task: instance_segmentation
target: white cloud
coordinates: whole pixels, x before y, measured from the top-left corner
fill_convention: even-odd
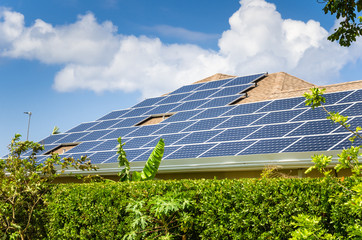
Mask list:
[[[261,0],[241,0],[241,6],[229,19],[230,29],[225,31],[219,39],[219,50],[215,51],[202,48],[193,44],[164,44],[157,38],[126,36],[118,34],[115,26],[110,22],[98,23],[91,13],[79,17],[75,23],[61,26],[54,26],[37,19],[34,24],[28,27],[24,26],[24,18],[22,14],[5,9],[0,10],[0,53],[3,57],[33,59],[50,64],[63,64],[64,68],[55,75],[54,88],[59,91],[73,91],[79,89],[86,89],[98,92],[121,90],[126,92],[139,91],[145,96],[154,96],[171,90],[186,83],[190,83],[218,72],[237,75],[250,74],[267,71],[272,72],[285,71],[317,84],[331,83],[346,64],[361,59],[362,41],[358,42],[348,49],[326,40],[328,33],[319,23],[313,20],[305,22],[282,18],[274,5]],[[183,29],[163,26],[160,31],[188,34],[188,38],[202,38],[206,36]]]

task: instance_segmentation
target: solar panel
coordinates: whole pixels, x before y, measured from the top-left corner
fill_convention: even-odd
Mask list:
[[[52,144],[50,145],[44,145],[44,150],[37,152],[37,155],[45,154],[46,153],[58,146],[58,144]],[[30,149],[26,155],[23,156],[30,156],[31,152],[32,154],[32,149]]]
[[[87,123],[83,123],[67,131],[66,133],[77,132],[84,131],[93,126],[99,123],[100,122],[89,122]]]
[[[196,131],[204,130],[208,130],[213,128],[223,122],[229,118],[227,117],[224,117],[220,118],[208,119],[200,120],[198,121],[189,127],[183,130],[183,132]]]
[[[355,103],[350,107],[346,109],[341,112],[341,115],[346,116],[355,116],[362,115],[362,104],[361,102],[359,103]]]
[[[260,128],[261,127],[245,127],[241,128],[232,128],[224,130],[223,132],[212,138],[207,142],[216,142],[231,141],[235,141],[240,140],[244,138],[253,132]]]
[[[165,146],[164,151],[163,159],[167,157],[169,155],[182,147],[183,146]]]
[[[230,87],[226,87],[211,95],[210,97],[212,98],[217,97],[228,96],[237,94],[241,93],[255,85],[253,84],[249,84],[245,85],[235,86]]]
[[[346,122],[350,125],[349,129],[353,131],[355,131],[358,126],[362,127],[362,117],[355,117]],[[348,130],[341,126],[335,131],[334,130],[335,134],[337,132],[349,132]]]
[[[122,118],[124,118],[140,116],[154,108],[155,108],[154,106],[150,106],[148,107],[136,108],[131,110],[127,113],[122,116]]]
[[[252,123],[252,125],[266,124],[279,123],[283,123],[288,121],[294,118],[298,115],[305,111],[305,109],[297,109],[299,110],[294,110],[275,112],[270,112],[263,117],[256,121],[257,122]]]
[[[183,138],[175,143],[173,144],[177,145],[198,143],[202,143],[205,142],[216,135],[222,131],[220,130],[210,130],[212,131],[207,131],[193,132],[187,136]]]
[[[149,149],[142,154],[132,160],[133,162],[142,161],[147,161],[151,154],[153,150],[154,149]]]
[[[203,153],[215,145],[213,144],[196,144],[192,145],[187,145],[182,147],[171,154],[165,157],[165,159],[175,159],[192,158],[196,158]]]
[[[265,115],[264,113],[260,114],[254,114],[246,115],[232,116],[231,118],[220,125],[219,124],[218,128],[228,128],[235,127],[246,126],[257,120]]]
[[[143,147],[155,147],[157,144],[160,138],[164,139],[165,146],[169,146],[178,141],[190,133],[176,133],[178,134],[173,134],[163,135],[150,142]]]
[[[145,136],[150,135],[154,132],[165,126],[165,124],[158,124],[156,125],[151,125],[141,126],[136,130],[127,135],[127,137]]]
[[[245,138],[248,139],[254,139],[267,138],[271,138],[282,137],[302,124],[303,123],[285,123],[287,124],[282,124],[268,125],[264,126],[257,131]]]
[[[300,138],[280,138],[276,139],[263,139],[258,141],[254,144],[252,145],[248,148],[239,153],[238,155],[257,154],[277,153],[281,151],[288,146],[298,140]]]
[[[95,131],[91,132],[83,137],[77,140],[77,141],[81,142],[86,141],[90,141],[97,140],[101,138],[105,135],[111,132],[113,130],[97,130],[99,131]]]
[[[197,89],[198,90],[204,90],[209,89],[218,88],[226,84],[232,80],[234,78],[230,78],[228,79],[220,80],[208,82],[206,83],[202,86]]]
[[[258,110],[257,112],[266,112],[273,111],[286,110],[291,109],[300,104],[304,102],[305,98],[300,97],[298,98],[281,99],[272,101],[271,103]]]
[[[180,94],[177,94],[168,96],[162,100],[157,103],[157,105],[173,103],[178,102],[190,95],[190,93],[184,93]]]
[[[200,108],[207,108],[216,107],[225,106],[231,103],[232,103],[242,97],[242,95],[234,95],[232,96],[231,96],[215,98],[204,104],[199,107]]]
[[[255,103],[243,104],[235,105],[235,107],[231,110],[230,111],[225,113],[224,116],[236,115],[253,113],[257,111],[257,110],[270,103],[270,101],[265,101],[267,102],[259,102]]]
[[[126,151],[126,157],[129,162],[131,162],[135,159],[148,151],[152,150],[148,148],[141,148],[139,149],[131,149]]]
[[[146,107],[151,106],[157,103],[166,98],[166,96],[160,96],[162,97],[158,97],[146,99],[132,107],[133,108]]]
[[[266,75],[267,74],[263,73],[261,74],[257,74],[248,76],[238,77],[234,79],[228,83],[223,86],[232,86],[246,84],[250,83]]]
[[[108,120],[100,122],[96,125],[88,129],[88,131],[97,130],[106,129],[116,124],[117,123],[121,122],[123,120],[118,119],[116,120]]]
[[[73,148],[67,151],[67,153],[73,153],[86,152],[92,148],[102,143],[102,141],[92,141],[90,142],[85,142],[81,143]]]
[[[206,103],[211,100],[207,99],[204,99],[202,100],[198,100],[185,102],[176,108],[172,109],[174,113],[175,112],[190,110],[193,110]]]
[[[134,131],[139,128],[137,127],[130,127],[126,128],[121,128],[114,130],[111,132],[103,136],[101,139],[113,139],[126,136],[133,131]]]
[[[148,117],[132,117],[134,118],[129,118],[125,119],[122,121],[112,126],[112,128],[116,128],[129,127],[133,126],[145,120]]]
[[[180,103],[172,103],[174,104],[161,105],[151,110],[146,113],[147,115],[162,114],[170,112],[170,111],[180,105]]]
[[[68,154],[68,151],[66,154],[62,154],[58,156],[61,158],[61,159],[71,157],[76,160],[80,160],[83,156],[87,157],[89,160],[91,156],[92,158],[93,153],[76,153]],[[93,161],[92,162],[93,164]]]
[[[123,148],[125,149],[129,149],[140,148],[146,144],[156,139],[160,140],[159,139],[159,137],[155,136],[147,136],[143,137],[138,137],[131,139],[125,144]]]
[[[229,111],[235,107],[236,106],[228,106],[224,107],[220,107],[208,109],[206,109],[200,113],[190,119],[202,119],[209,118],[218,117],[225,113],[225,112]]]
[[[101,151],[106,151],[115,149],[119,143],[118,142],[116,139],[111,139],[113,140],[107,140],[90,149],[90,151],[94,152]]]
[[[114,151],[104,151],[100,152],[97,152],[92,155],[92,164],[99,164],[105,162],[110,158],[111,158],[111,157],[116,155],[116,152]]]
[[[357,90],[347,97],[338,102],[339,103],[355,102],[362,101],[362,89],[358,90]]]
[[[185,122],[180,122],[170,123],[168,124],[164,127],[154,133],[156,135],[164,134],[175,133],[179,132],[187,127],[188,127],[192,124],[196,122],[194,121],[187,121]]]
[[[198,84],[193,84],[184,86],[178,89],[171,93],[171,94],[175,94],[182,93],[190,92],[202,86],[203,84],[204,86],[204,83],[200,83]]]
[[[313,109],[310,108],[306,111],[294,119],[292,120],[295,121],[302,121],[313,120],[324,119],[327,117],[327,113],[320,107]],[[326,106],[327,111],[332,112],[340,112],[347,108],[351,104],[345,104],[341,105],[338,105]]]
[[[334,123],[330,120],[321,120],[317,121],[312,121],[304,123],[302,126],[295,130],[289,133],[288,136],[295,136],[312,135],[316,133],[320,134],[324,134],[332,132],[334,130],[339,127],[339,124]]]
[[[115,119],[120,117],[129,111],[129,109],[124,110],[112,111],[111,113],[107,114],[104,116],[98,119],[97,121],[112,119]]]
[[[242,141],[240,142],[226,142],[220,143],[206,152],[201,155],[200,157],[208,157],[227,156],[233,156],[240,152],[241,151],[255,142],[256,141]]]
[[[326,151],[342,140],[349,135],[347,134],[337,134],[333,135],[329,134],[328,135],[312,136],[308,136],[304,137],[299,141],[289,147],[282,152],[299,152],[318,151]]]
[[[89,133],[87,132],[80,132],[78,133],[72,133],[65,137],[60,139],[61,140],[59,140],[54,143],[70,143],[75,142],[79,139]]]
[[[350,140],[350,139],[353,135],[351,134],[346,137],[346,138],[336,145],[331,149],[329,150],[340,150],[344,149],[349,148],[352,146],[361,146],[362,144],[362,139],[356,137],[353,143]]]
[[[54,143],[64,137],[68,135],[69,134],[54,134],[56,135],[51,135],[44,139],[39,142],[41,144],[50,144]]]

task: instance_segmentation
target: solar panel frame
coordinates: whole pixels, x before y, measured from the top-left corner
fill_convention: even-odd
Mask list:
[[[96,152],[101,151],[105,151],[114,150],[117,146],[119,144],[117,140],[116,139],[112,139],[110,140],[106,140],[97,145],[92,148],[91,147],[88,151]]]
[[[257,112],[257,110],[270,103],[272,102],[270,101],[262,101],[264,102],[259,102],[243,104],[234,105],[235,107],[231,110],[222,115],[224,116],[228,116],[235,115],[248,114]]]
[[[307,110],[305,109],[298,109],[294,110],[289,110],[273,112],[269,112],[264,116],[251,124],[252,125],[260,125],[269,124],[282,123],[290,121],[295,118],[299,115],[304,113]]]
[[[360,90],[356,90],[348,96],[337,102],[339,103],[343,103],[358,102],[362,101],[362,89],[358,89]]]
[[[130,111],[130,109],[125,109],[123,110],[119,110],[113,111],[98,119],[96,120],[99,121],[112,119],[116,119],[119,118],[126,113]]]
[[[254,84],[247,84],[245,85],[236,86],[226,87],[221,89],[210,96],[210,98],[214,98],[219,97],[228,96],[242,93],[243,92],[254,86]]]
[[[77,142],[77,140],[83,137],[89,133],[87,132],[75,132],[77,133],[72,133],[60,139],[53,143],[59,144],[62,143],[68,143]]]
[[[171,103],[173,104],[160,105],[156,107],[145,113],[145,114],[150,115],[163,114],[167,113],[172,112],[171,110],[178,107],[179,105],[180,107],[180,103]]]
[[[128,135],[130,133],[134,131],[140,127],[127,127],[125,128],[120,128],[116,129],[105,135],[101,138],[102,140],[111,139],[116,139],[120,137],[124,137]]]
[[[239,141],[235,142],[222,142],[218,144],[212,148],[203,153],[200,157],[200,158],[207,157],[213,157],[230,156],[234,156],[247,147],[256,142],[254,141]]]
[[[158,102],[159,102],[166,98],[168,96],[160,96],[162,97],[158,97],[150,98],[146,99],[139,103],[133,106],[132,109],[136,108],[145,107],[153,106],[158,104]]]
[[[229,128],[245,126],[249,125],[266,115],[266,113],[261,113],[257,114],[253,114],[243,115],[232,116],[226,121],[219,125],[218,128]]]
[[[247,136],[245,139],[256,139],[271,138],[275,138],[279,137],[280,138],[286,135],[289,136],[288,134],[296,128],[298,129],[298,127],[303,123],[283,123],[285,124],[281,124],[265,125],[263,126],[258,130]]]
[[[177,112],[190,110],[194,110],[199,107],[210,101],[210,99],[204,99],[200,100],[188,101],[183,103],[177,107],[171,110],[174,112]]]
[[[146,136],[150,135],[158,130],[163,127],[167,125],[166,124],[162,124],[160,123],[156,125],[150,125],[140,126],[137,130],[130,132],[132,133],[127,134],[127,137],[133,137]]]
[[[222,123],[228,119],[230,118],[228,117],[219,117],[221,118],[203,119],[199,120],[187,128],[182,131],[183,132],[197,131],[204,130],[208,130],[212,129]]]
[[[198,119],[212,118],[221,116],[225,113],[236,107],[234,106],[222,106],[224,107],[219,107],[207,109],[204,110],[195,116],[191,118],[191,120]]]
[[[178,141],[173,144],[175,145],[184,145],[189,144],[202,143],[206,142],[221,132],[223,130],[210,130],[206,131],[196,131],[191,133]]]
[[[318,121],[314,121],[306,122],[301,126],[293,131],[292,131],[286,136],[299,136],[312,135],[316,133],[321,134],[326,134],[331,132],[335,130],[339,127],[339,125],[330,120],[316,120]]]
[[[201,87],[197,88],[197,90],[204,90],[208,89],[219,88],[226,84],[235,78],[230,78],[221,80],[207,82]]]
[[[138,117],[139,116],[143,115],[153,109],[157,107],[154,106],[147,106],[149,107],[136,108],[132,109],[127,113],[122,116],[122,118]]]
[[[320,107],[318,107],[314,109],[309,108],[304,112],[298,116],[293,119],[293,121],[304,121],[313,120],[324,119],[328,116],[326,112]],[[327,111],[332,112],[340,112],[342,111],[351,105],[352,104],[340,104],[338,105],[334,105],[326,106]]]
[[[301,97],[297,97],[299,98],[294,98],[280,99],[274,100],[269,104],[258,110],[257,112],[269,112],[274,111],[287,110],[292,109],[297,106],[304,102],[305,98]]]
[[[200,87],[204,85],[206,83],[198,83],[200,84],[196,84],[186,85],[181,87],[174,91],[170,93],[170,95],[175,94],[190,92],[191,92],[198,89]]]
[[[86,130],[88,130],[89,131],[105,129],[110,128],[114,125],[117,125],[115,124],[122,122],[120,121],[124,121],[120,119],[111,119],[113,120],[108,120],[102,121],[92,127]]]
[[[202,105],[197,108],[201,109],[199,108],[204,108],[219,107],[228,105],[238,100],[243,97],[245,96],[243,95],[238,94],[236,95],[235,95],[223,97],[214,98]]]
[[[169,123],[162,128],[153,133],[156,135],[167,134],[173,133],[177,133],[180,132],[191,125],[192,124],[193,124],[197,121],[185,121],[183,122],[179,122]]]
[[[159,138],[158,136],[143,136],[141,137],[136,137],[131,139],[125,144],[123,148],[126,149],[131,149],[142,148],[143,146],[156,139],[160,139]]]
[[[134,126],[146,120],[149,117],[145,117],[141,116],[142,117],[132,117],[124,119],[118,123],[112,126],[112,128],[116,128],[129,127]]]
[[[163,159],[179,159],[194,158],[198,158],[198,156],[203,154],[206,151],[211,148],[215,144],[194,144],[190,145],[185,145],[183,146],[179,149],[170,154]]]
[[[186,136],[190,134],[188,133],[175,133],[173,134],[162,135],[160,136],[159,137],[145,145],[143,146],[146,147],[155,147],[158,142],[160,138],[164,139],[165,146],[168,146],[173,145],[173,144],[181,139]]]
[[[83,123],[65,132],[67,133],[78,132],[85,131],[89,128],[99,123],[97,122],[86,122],[88,123]]]
[[[249,147],[245,149],[238,153],[238,155],[266,154],[273,153],[278,153],[282,151],[287,147],[299,140],[301,138],[295,137],[293,138],[285,138],[267,139],[263,139],[259,140]]]
[[[234,78],[233,80],[228,83],[222,86],[224,86],[224,87],[228,86],[232,86],[246,84],[254,82],[258,80],[266,75],[266,73],[260,73],[262,74],[257,74],[245,76],[239,77]]]
[[[94,164],[101,164],[105,162],[107,162],[107,160],[116,155],[116,151],[99,151],[101,152],[97,152],[92,155],[91,156],[91,163]]]
[[[329,135],[308,136],[303,137],[298,141],[293,144],[287,148],[282,151],[284,152],[298,152],[319,151],[326,151],[330,149],[332,147],[337,144],[350,134],[327,134]]]
[[[189,96],[190,96],[191,93],[179,93],[181,94],[176,94],[167,96],[162,100],[157,103],[157,105],[167,104],[172,103],[180,102],[181,101],[185,98]]]
[[[77,140],[77,141],[81,142],[86,141],[92,141],[101,139],[101,138],[112,131],[113,130],[96,130],[98,131],[93,131],[88,133],[88,134]]]

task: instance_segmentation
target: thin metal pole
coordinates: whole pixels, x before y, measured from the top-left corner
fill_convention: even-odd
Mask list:
[[[28,122],[27,137],[26,141],[27,140],[28,141],[29,134],[30,124],[31,117],[32,113],[30,112],[24,112],[24,113],[29,115]]]

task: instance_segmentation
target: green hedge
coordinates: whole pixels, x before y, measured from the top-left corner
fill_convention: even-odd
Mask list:
[[[353,216],[344,203],[350,198],[351,193],[345,187],[349,188],[356,183],[351,179],[341,180],[315,179],[243,179],[239,180],[190,180],[156,181],[121,183],[101,183],[56,185],[53,191],[47,198],[48,210],[46,230],[50,239],[121,239],[133,230],[133,237],[140,239],[163,236],[165,231],[156,231],[161,229],[160,219],[169,221],[168,232],[177,239],[230,239],[288,239],[293,230],[292,217],[302,213],[322,217],[322,224],[329,232],[341,237],[346,236],[346,229],[349,224],[353,224],[356,219],[362,220],[362,216]],[[155,220],[151,213],[158,214],[155,201],[172,202],[172,199],[180,200],[178,210],[170,203],[164,210],[167,214]],[[155,222],[155,226],[147,225],[142,231],[134,227],[137,223],[140,227],[147,219]],[[137,214],[142,214],[148,212],[145,218],[136,219]]]

